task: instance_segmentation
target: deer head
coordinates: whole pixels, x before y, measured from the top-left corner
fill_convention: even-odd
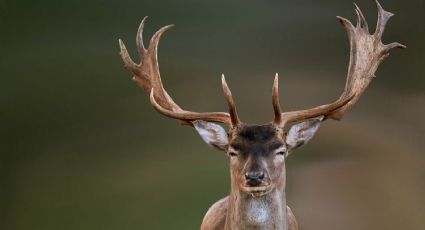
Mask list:
[[[221,126],[211,123],[197,120],[192,122],[193,125],[205,142],[211,146],[226,152],[230,159],[232,188],[249,194],[253,196],[261,196],[271,191],[277,187],[284,187],[285,179],[285,159],[289,154],[293,150],[301,146],[309,141],[317,130],[324,116],[322,115],[313,115],[310,119],[304,120],[291,126],[287,132],[285,132],[285,125],[288,118],[288,114],[281,114],[278,98],[278,75],[276,74],[273,86],[273,102],[275,114],[273,121],[262,125],[255,125],[242,123],[238,118],[236,108],[233,101],[231,93],[223,75],[222,80],[223,89],[228,103],[230,120],[229,125],[230,127],[227,133]],[[155,106],[155,99],[152,97]],[[347,101],[343,101],[342,105]]]
[[[150,95],[150,102],[157,111],[163,115],[178,120],[181,124],[193,126],[207,144],[227,153],[230,159],[232,187],[254,196],[262,196],[277,187],[284,187],[285,158],[294,150],[308,142],[313,136],[322,122],[329,119],[340,120],[347,111],[355,104],[374,77],[375,72],[380,64],[389,54],[390,48],[406,48],[397,42],[385,45],[380,41],[386,24],[392,14],[384,10],[377,1],[378,11],[378,20],[376,29],[373,34],[369,34],[367,22],[359,8],[355,4],[355,11],[357,15],[357,26],[352,25],[346,18],[338,17],[348,34],[350,45],[350,60],[345,88],[338,100],[332,103],[305,110],[282,112],[279,102],[278,83],[278,75],[276,74],[272,90],[272,103],[274,111],[274,117],[271,122],[261,125],[246,124],[240,121],[232,95],[224,76],[222,76],[222,86],[228,106],[228,112],[216,112],[200,113],[183,110],[175,103],[163,87],[158,66],[157,55],[158,45],[161,35],[172,27],[172,25],[165,26],[154,34],[147,49],[143,43],[143,30],[147,17],[142,20],[136,39],[138,51],[141,60],[139,64],[134,63],[130,57],[123,42],[119,40],[121,55],[127,69],[132,72],[133,78],[140,87]],[[225,124],[230,129],[226,132],[224,128],[216,123]]]

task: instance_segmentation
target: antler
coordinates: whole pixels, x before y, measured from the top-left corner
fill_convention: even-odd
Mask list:
[[[145,92],[150,94],[150,102],[158,112],[168,117],[180,120],[182,124],[188,125],[192,125],[192,121],[198,120],[223,123],[231,127],[233,127],[239,124],[239,120],[237,116],[236,110],[230,90],[227,85],[223,74],[222,81],[223,88],[229,108],[230,113],[219,112],[201,113],[186,111],[180,108],[172,99],[163,87],[160,75],[157,57],[157,51],[160,38],[163,33],[170,29],[174,25],[170,25],[163,27],[154,34],[147,49],[145,47],[143,41],[143,30],[147,17],[144,17],[139,27],[136,42],[138,51],[140,58],[140,63],[137,64],[131,59],[125,46],[120,38],[119,41],[121,51],[120,53],[125,64],[125,67],[133,73],[133,78],[137,83]]]
[[[353,26],[351,22],[345,18],[338,16],[337,17],[345,28],[348,34],[350,45],[350,60],[345,88],[339,99],[333,103],[316,107],[311,109],[281,113],[278,98],[278,81],[276,76],[272,91],[273,95],[272,97],[275,113],[275,117],[274,122],[282,127],[289,123],[303,120],[320,116],[324,116],[324,119],[331,118],[329,119],[340,120],[344,115],[357,101],[375,76],[375,73],[379,65],[385,58],[389,56],[389,51],[394,48],[406,48],[406,46],[396,42],[384,45],[381,40],[384,29],[389,19],[393,14],[384,10],[377,0],[378,18],[376,29],[373,35],[369,34],[368,25],[359,7],[355,4],[355,10],[357,17],[357,25]]]
[[[369,34],[368,25],[359,7],[355,3],[355,10],[357,17],[357,25],[355,26],[348,20],[342,17],[337,17],[345,28],[348,34],[350,45],[350,60],[345,88],[339,99],[333,103],[319,106],[311,109],[287,112],[282,113],[279,102],[278,87],[278,75],[276,74],[272,92],[272,100],[275,113],[274,123],[282,127],[289,123],[295,122],[324,115],[324,119],[331,118],[339,121],[344,115],[357,101],[370,83],[380,63],[389,55],[389,51],[394,48],[406,48],[406,46],[396,42],[384,45],[381,40],[384,29],[389,19],[393,14],[384,10],[377,0],[378,16],[377,26],[373,35]],[[240,124],[235,105],[230,91],[225,80],[224,75],[222,77],[222,85],[229,109],[229,113],[219,112],[200,113],[183,110],[175,103],[163,87],[160,75],[157,57],[157,53],[158,45],[161,35],[172,27],[173,25],[164,26],[154,34],[147,49],[144,47],[142,35],[145,22],[147,18],[146,16],[140,24],[136,40],[139,55],[141,60],[139,64],[134,63],[130,57],[122,40],[119,40],[121,51],[121,55],[126,67],[134,74],[133,78],[144,91],[150,94],[150,99],[151,103],[157,111],[164,115],[178,120],[183,124],[192,125],[192,121],[199,120],[207,122],[217,122],[226,124],[230,127],[234,127]]]

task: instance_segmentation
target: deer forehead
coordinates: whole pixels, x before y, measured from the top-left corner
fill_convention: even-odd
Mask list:
[[[272,151],[282,147],[284,144],[282,132],[277,128],[269,123],[265,125],[244,125],[236,129],[231,135],[229,150],[233,150],[238,152],[247,154],[251,153],[256,154],[266,154]]]

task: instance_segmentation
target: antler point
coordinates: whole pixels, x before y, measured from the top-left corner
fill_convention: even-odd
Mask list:
[[[119,43],[121,49],[125,49],[125,45],[122,39],[120,38],[118,39]]]
[[[341,16],[336,16],[336,17],[341,23],[345,24],[345,22],[349,22],[349,20]]]

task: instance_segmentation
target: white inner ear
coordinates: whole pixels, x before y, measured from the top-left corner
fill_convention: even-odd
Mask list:
[[[289,148],[292,149],[299,147],[307,143],[314,135],[318,129],[323,119],[323,115],[319,117],[315,118],[293,125],[290,129],[286,137],[286,142]]]
[[[225,150],[228,144],[228,139],[226,131],[219,125],[209,122],[198,120],[192,122],[192,123],[200,136],[207,144],[213,147],[217,148],[221,150]]]

